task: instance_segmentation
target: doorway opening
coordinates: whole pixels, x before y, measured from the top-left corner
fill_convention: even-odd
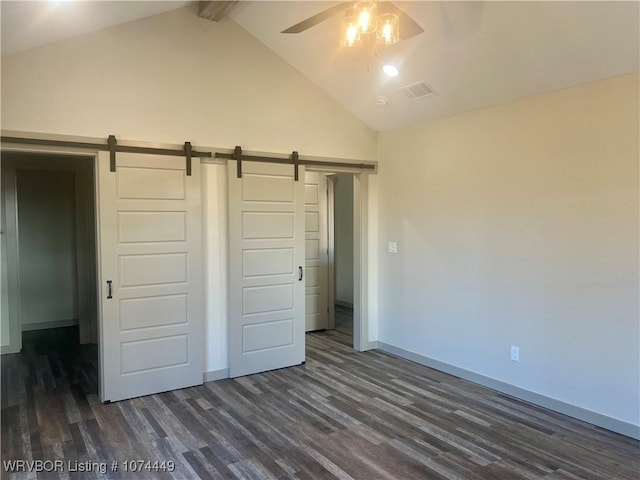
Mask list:
[[[354,345],[354,175],[350,173],[328,173],[306,172],[305,179],[305,258],[307,275],[306,292],[306,332],[334,330],[341,335],[341,341]]]
[[[2,354],[21,353],[27,363],[43,357],[48,357],[51,375],[87,379],[82,389],[97,393],[98,376],[97,323],[98,315],[96,283],[97,253],[96,255],[94,156],[18,151],[3,151],[1,164],[2,198]],[[2,358],[3,368],[14,360],[5,354]]]
[[[351,337],[351,341],[353,346],[354,269],[354,232],[353,227],[354,201],[353,197],[354,187],[354,179],[352,173],[340,173],[330,177],[332,185],[330,192],[329,242],[330,248],[333,252],[333,256],[330,256],[333,284],[330,283],[330,298],[333,298],[334,318],[334,328],[341,333]]]

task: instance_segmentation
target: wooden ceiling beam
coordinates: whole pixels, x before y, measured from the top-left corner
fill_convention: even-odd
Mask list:
[[[199,17],[218,22],[222,19],[237,2],[237,0],[233,1],[199,1]]]

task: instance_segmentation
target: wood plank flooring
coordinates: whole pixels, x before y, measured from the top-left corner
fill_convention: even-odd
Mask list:
[[[26,333],[23,353],[2,356],[2,460],[63,460],[63,471],[8,473],[3,463],[2,478],[21,479],[41,478],[260,479],[528,479],[640,479],[640,442],[601,429],[378,351],[358,353],[351,348],[350,324],[341,322],[336,330],[307,334],[307,363],[300,366],[104,405],[96,399],[97,352],[94,346],[78,347],[75,327]],[[149,470],[125,474],[122,461],[151,461]],[[153,461],[171,460],[176,465],[173,472],[154,471]],[[87,471],[70,474],[77,462]],[[113,461],[119,462],[118,471],[110,471]],[[103,461],[107,472],[99,472]]]

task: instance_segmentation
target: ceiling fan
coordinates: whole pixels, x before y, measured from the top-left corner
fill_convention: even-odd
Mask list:
[[[422,27],[393,3],[388,1],[365,0],[367,1],[344,1],[330,7],[280,32],[287,34],[295,34],[303,32],[319,24],[335,15],[343,14],[341,34],[342,36],[341,45],[350,47],[360,45],[363,39],[369,40],[375,36],[376,43],[380,45],[389,45],[412,37],[424,32]],[[199,16],[214,21],[220,21],[239,1],[222,1],[199,1]]]
[[[351,1],[349,2],[342,2],[326,9],[282,31],[281,33],[292,34],[300,33],[319,24],[335,15],[344,13],[342,32],[343,36],[342,45],[353,46],[358,43],[356,38],[358,34],[374,33],[377,29],[378,44],[391,44],[401,40],[407,39],[424,32],[423,28],[399,8],[389,1]],[[369,21],[368,27],[362,24]],[[358,31],[353,29],[358,26]]]

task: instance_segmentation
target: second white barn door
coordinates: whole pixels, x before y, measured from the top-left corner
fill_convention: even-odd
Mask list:
[[[237,177],[235,161],[230,161],[228,169],[229,209],[229,376],[234,377],[301,364],[305,359],[305,273],[304,269],[305,233],[304,168],[300,166],[299,181],[294,181],[293,166],[289,165],[244,161],[242,165],[242,178]]]

